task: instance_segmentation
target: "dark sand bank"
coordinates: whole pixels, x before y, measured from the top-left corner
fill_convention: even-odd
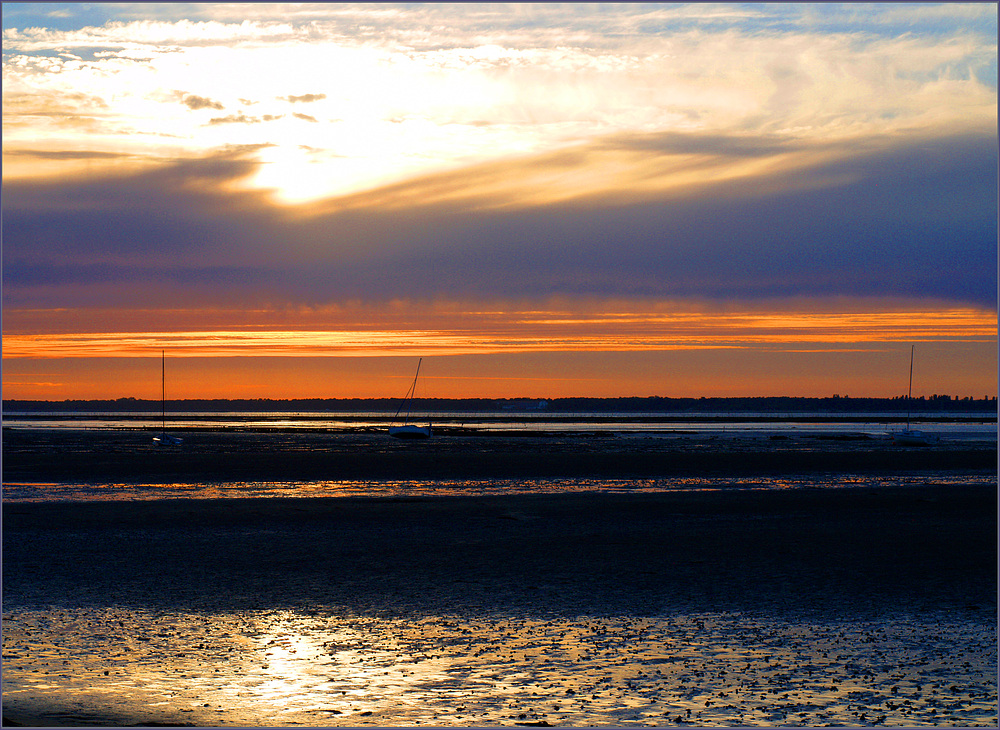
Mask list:
[[[710,438],[680,434],[653,438],[587,434],[445,435],[423,442],[399,442],[380,433],[339,433],[195,431],[180,433],[185,442],[179,449],[154,446],[150,433],[127,431],[34,430],[5,428],[3,434],[3,475],[6,482],[192,483],[234,481],[556,478],[643,478],[685,476],[759,476],[813,473],[867,473],[941,471],[996,473],[997,443],[969,442],[943,443],[932,448],[905,448],[860,434],[815,434],[792,438],[741,437]]]
[[[4,599],[12,605],[137,604],[190,609],[235,610],[263,606],[302,609],[324,605],[377,613],[492,611],[569,614],[654,614],[664,611],[728,611],[875,615],[888,611],[954,610],[992,615],[996,606],[996,493],[992,486],[923,486],[901,488],[632,494],[570,494],[491,497],[178,500],[130,502],[10,504],[3,509]]]
[[[153,447],[148,432],[3,430],[4,481],[105,481],[126,484],[245,480],[514,479],[892,473],[913,475],[904,487],[612,494],[562,494],[415,498],[239,499],[49,504],[6,503],[3,511],[4,601],[43,604],[64,601],[156,602],[172,605],[342,605],[364,610],[441,610],[469,605],[529,610],[654,612],[673,605],[690,610],[751,610],[768,607],[810,610],[989,605],[996,604],[996,491],[982,476],[996,477],[996,445],[952,443],[929,449],[905,449],[871,439],[645,438],[574,435],[511,438],[502,436],[444,437],[418,443],[398,442],[381,434],[189,431],[181,448]],[[949,486],[934,485],[935,475],[948,475]]]

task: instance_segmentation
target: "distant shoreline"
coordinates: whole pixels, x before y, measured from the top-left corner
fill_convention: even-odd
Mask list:
[[[526,399],[446,398],[415,398],[411,409],[422,412],[471,413],[506,415],[570,416],[576,414],[667,414],[678,416],[689,414],[784,414],[813,414],[836,415],[877,412],[921,415],[934,414],[962,414],[990,415],[996,421],[997,399],[993,397],[959,399],[948,395],[935,395],[930,397],[854,398],[847,396],[818,397],[734,397],[688,398],[650,397]],[[338,412],[350,413],[395,412],[400,399],[388,398],[314,398],[310,399],[168,399],[164,405],[172,412]],[[49,412],[113,412],[136,413],[160,411],[164,404],[159,400],[120,398],[104,400],[39,400],[9,399],[2,402],[4,412],[44,413]]]
[[[617,424],[623,427],[647,424],[651,430],[662,431],[662,426],[677,426],[669,432],[684,433],[685,424],[710,424],[723,428],[748,424],[825,424],[834,426],[879,424],[884,427],[908,423],[916,425],[941,424],[969,425],[997,423],[997,415],[985,413],[916,413],[912,414],[862,413],[736,414],[578,414],[554,413],[535,416],[523,413],[476,413],[421,411],[415,417],[430,422],[438,435],[479,435],[492,432],[491,427],[501,428],[507,436],[528,435],[570,435],[586,425],[608,436],[614,432],[601,427]],[[380,433],[386,430],[385,422],[392,420],[392,412],[292,412],[297,425],[287,426],[288,412],[271,411],[195,412],[167,410],[167,418],[182,419],[184,423],[172,422],[168,428],[172,431],[278,431],[332,433]],[[127,418],[132,426],[108,426],[117,430],[160,430],[161,412],[147,411],[119,413],[108,411],[19,411],[6,414],[3,428],[38,428],[40,423],[60,422],[62,428],[72,428],[73,424]],[[221,426],[217,423],[221,417],[233,422]],[[332,418],[341,424],[332,427],[328,424]],[[90,431],[93,425],[80,427]]]

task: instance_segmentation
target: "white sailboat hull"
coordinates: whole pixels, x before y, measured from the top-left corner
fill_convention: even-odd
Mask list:
[[[390,424],[388,430],[388,434],[393,437],[401,439],[426,439],[432,436],[432,430],[430,425],[424,426],[418,426],[408,423],[411,405],[420,371],[421,358],[418,363],[414,379],[402,403],[394,416],[393,421],[397,418],[405,406],[407,411],[402,425],[396,425]]]
[[[396,438],[409,439],[424,439],[429,438],[432,434],[432,430],[430,425],[424,427],[409,424],[398,426],[390,426],[388,431],[389,435]]]
[[[905,429],[904,430],[892,433],[892,438],[895,443],[905,446],[927,446],[938,442],[938,437],[918,430]]]
[[[165,445],[176,446],[182,444],[182,439],[168,434],[163,433],[157,436],[153,437],[153,442],[159,445]]]

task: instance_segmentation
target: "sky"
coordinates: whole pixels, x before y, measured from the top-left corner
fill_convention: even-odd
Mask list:
[[[889,397],[906,394],[911,346],[915,346],[913,394],[982,398],[997,395],[997,4],[944,4],[3,3],[3,395],[4,399],[160,398],[160,353],[166,352],[168,398],[402,397],[422,356],[419,397],[804,396]]]

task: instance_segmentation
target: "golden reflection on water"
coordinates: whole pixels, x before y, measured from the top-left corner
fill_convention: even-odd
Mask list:
[[[86,724],[189,723],[196,725],[491,725],[546,722],[552,725],[884,725],[888,726],[997,725],[996,628],[953,616],[920,621],[904,617],[880,622],[787,622],[739,615],[543,618],[503,616],[382,618],[329,611],[267,611],[221,614],[188,614],[96,608],[4,612],[4,712],[10,716]]]
[[[301,632],[300,622],[294,614],[285,614],[275,619],[263,617],[257,642],[257,654],[263,656],[263,661],[251,670],[262,710],[269,706],[284,715],[297,715],[301,713],[326,714],[334,717],[383,715],[410,703],[405,700],[412,690],[421,684],[441,681],[446,677],[436,661],[412,656],[395,642],[391,635],[381,635],[375,643],[368,633],[336,620],[326,630]]]
[[[125,484],[82,484],[78,483],[44,484],[10,482],[4,483],[4,501],[9,503],[48,501],[54,499],[88,501],[122,500],[203,499],[290,497],[302,498],[476,496],[558,493],[569,492],[634,493],[681,492],[731,490],[787,490],[807,488],[836,489],[846,487],[895,487],[927,482],[929,477],[893,474],[881,475],[829,475],[823,474],[791,477],[681,477],[638,479],[599,479],[555,478],[540,480],[509,479],[469,480],[353,480],[286,482],[232,481],[228,482]],[[973,483],[967,475],[953,476],[934,474],[933,482],[940,485]],[[984,475],[976,478],[975,483],[995,485],[996,476]]]

